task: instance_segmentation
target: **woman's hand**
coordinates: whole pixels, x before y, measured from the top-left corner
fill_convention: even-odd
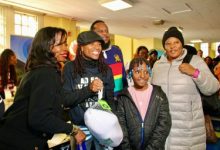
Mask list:
[[[78,129],[77,133],[74,137],[76,141],[77,144],[83,144],[81,143],[85,140],[86,136],[84,132],[82,130]]]
[[[102,88],[103,90],[103,82],[98,78],[97,78],[93,80],[89,85],[90,90],[94,92],[97,92],[101,90]]]
[[[191,65],[187,63],[182,63],[179,67],[180,72],[181,72],[190,76],[193,76],[194,72],[195,74],[196,69]]]

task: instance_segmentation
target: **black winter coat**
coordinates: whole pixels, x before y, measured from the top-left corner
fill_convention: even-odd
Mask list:
[[[65,103],[62,99],[62,89],[60,72],[54,68],[50,67],[41,67],[26,73],[20,84],[15,96],[14,103],[6,112],[3,117],[0,123],[0,149],[15,150],[33,150],[37,148],[41,150],[47,149],[47,140],[51,138],[54,133],[70,133],[72,129],[72,125],[67,123],[63,120],[63,110],[62,105]]]
[[[167,98],[165,94],[159,86],[153,85],[153,89],[145,119],[143,120],[130,94],[127,89],[124,89],[122,93],[118,97],[117,116],[118,114],[119,121],[123,130],[124,137],[122,142],[119,147],[119,149],[124,150],[163,150],[165,143],[167,137],[170,131],[171,125],[171,117],[169,111],[169,107]]]
[[[73,66],[74,62],[74,61],[69,62],[65,64],[64,69],[63,77],[64,83],[63,87],[66,92],[70,92],[77,93],[81,92],[80,96],[77,99],[75,96],[76,102],[77,100],[77,105],[72,105],[72,106],[69,112],[71,121],[75,124],[78,125],[85,125],[84,120],[84,112],[85,112],[87,108],[91,107],[97,100],[98,102],[98,94],[93,92],[92,93],[90,89],[89,91],[89,84],[97,77],[103,81],[104,88],[103,91],[103,100],[106,100],[113,110],[114,112],[115,108],[113,95],[114,87],[114,81],[111,69],[106,65],[107,69],[108,67],[107,73],[106,75],[102,75],[102,74],[98,69],[97,63],[92,63],[91,61],[85,60],[83,61],[84,65],[85,71],[82,76],[75,74]],[[65,97],[65,99],[70,99],[68,93]]]

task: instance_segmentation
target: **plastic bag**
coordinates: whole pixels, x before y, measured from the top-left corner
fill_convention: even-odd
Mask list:
[[[111,112],[111,109],[105,100],[100,100],[91,108],[87,109],[87,110],[84,115],[84,120],[86,125],[89,129],[93,136],[98,140],[100,144],[106,146],[106,147],[111,146],[109,147],[114,147],[118,146],[121,142],[123,138],[123,133],[117,117],[116,115]]]

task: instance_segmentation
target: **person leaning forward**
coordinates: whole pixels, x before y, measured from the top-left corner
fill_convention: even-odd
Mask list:
[[[65,122],[62,118],[62,114],[63,110],[62,106],[65,102],[63,99],[60,71],[58,63],[63,58],[67,57],[67,34],[65,30],[61,28],[51,27],[46,27],[39,30],[34,37],[28,58],[25,68],[26,72],[22,80],[15,96],[13,105],[6,111],[0,123],[0,150],[48,150],[47,140],[51,138],[56,133],[65,133],[75,137],[77,143],[82,143],[85,138],[85,134],[76,126]]]

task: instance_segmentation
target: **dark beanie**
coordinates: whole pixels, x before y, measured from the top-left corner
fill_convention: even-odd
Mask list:
[[[163,48],[165,45],[165,43],[168,38],[173,37],[178,38],[181,42],[183,47],[184,45],[184,39],[181,32],[175,27],[171,27],[168,29],[169,30],[165,32],[163,36],[162,42]]]

